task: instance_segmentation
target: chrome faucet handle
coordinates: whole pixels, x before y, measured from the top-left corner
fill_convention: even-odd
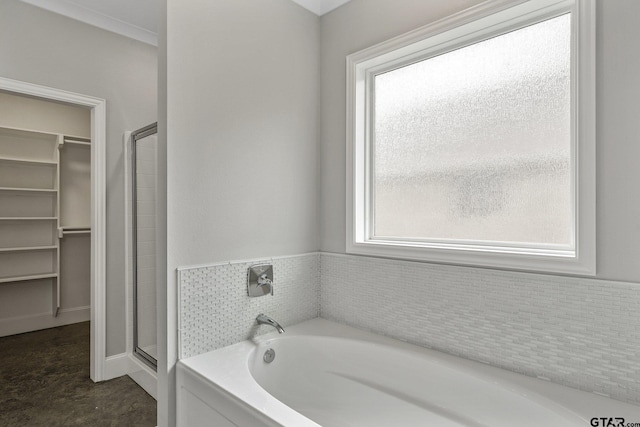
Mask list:
[[[273,282],[266,273],[260,276],[257,281],[257,286],[260,287],[267,286],[272,296],[274,295]]]
[[[249,297],[257,297],[264,296],[269,294],[273,295],[273,266],[269,264],[263,264],[259,265],[254,265],[249,267],[247,275],[247,292]]]
[[[260,276],[257,281],[258,286],[261,286],[268,285],[272,284],[272,279],[271,281],[266,273]]]

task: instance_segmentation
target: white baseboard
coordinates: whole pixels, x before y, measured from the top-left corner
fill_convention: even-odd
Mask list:
[[[127,353],[122,353],[115,355],[106,357],[104,365],[103,377],[102,380],[105,381],[125,375],[127,375],[129,371],[129,359]]]
[[[133,354],[122,353],[120,354],[107,357],[104,365],[103,380],[108,380],[127,375],[157,401],[157,374],[145,364],[137,359]]]
[[[43,313],[3,319],[0,319],[0,337],[51,328],[81,322],[90,321],[90,306],[63,309],[59,311],[58,316],[53,317],[51,313]]]
[[[157,373],[144,363],[136,358],[133,354],[129,354],[130,366],[130,372],[128,373],[129,377],[139,385],[150,395],[157,400]]]

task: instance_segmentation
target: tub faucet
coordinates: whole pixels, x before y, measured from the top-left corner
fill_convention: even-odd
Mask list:
[[[265,315],[261,313],[257,316],[256,320],[259,325],[264,324],[272,326],[277,329],[280,334],[284,333],[285,331],[280,325],[280,324],[270,317]]]

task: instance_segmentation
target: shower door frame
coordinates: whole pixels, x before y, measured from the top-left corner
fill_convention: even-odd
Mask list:
[[[131,264],[132,297],[133,343],[132,353],[140,360],[157,372],[157,359],[150,355],[139,347],[138,342],[138,299],[137,292],[138,288],[137,267],[137,257],[138,253],[137,240],[137,178],[136,174],[137,166],[137,152],[136,141],[152,135],[157,135],[158,123],[154,123],[132,132],[130,136],[131,145],[130,149],[131,161],[130,169],[131,182],[130,186],[132,198],[131,199],[131,249],[132,253]]]

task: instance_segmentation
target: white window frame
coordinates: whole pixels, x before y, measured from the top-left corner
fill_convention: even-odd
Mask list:
[[[493,0],[479,5],[380,44],[347,56],[347,152],[346,249],[348,253],[442,263],[581,275],[595,275],[596,262],[595,91],[595,0]],[[376,73],[428,58],[522,27],[560,15],[571,11],[572,21],[571,95],[572,103],[572,182],[575,249],[547,249],[427,241],[391,240],[374,239],[368,234],[371,229],[370,184],[371,163],[369,141],[372,128],[369,118],[371,101],[369,91]]]

